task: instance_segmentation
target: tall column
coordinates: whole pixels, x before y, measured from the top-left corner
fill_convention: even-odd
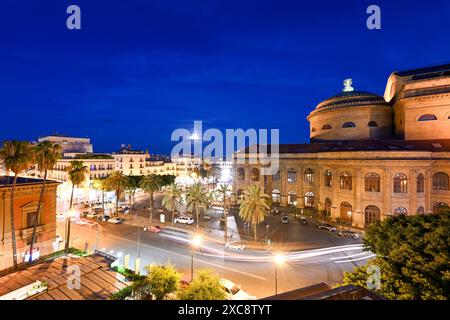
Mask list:
[[[432,192],[432,180],[431,169],[427,169],[425,172],[425,197],[425,212],[427,213],[431,213],[433,209],[432,206],[431,196]]]
[[[305,193],[304,188],[304,167],[302,166],[298,166],[300,167],[296,167],[297,172],[297,176],[298,192],[299,193],[297,196],[297,206],[301,208],[305,208],[304,193]]]
[[[316,167],[314,177],[315,177],[314,182],[314,186],[315,192],[314,190],[315,196],[315,201],[317,205],[316,206],[319,211],[323,209],[324,209],[324,204],[321,195],[322,177],[322,169],[318,167]]]
[[[332,169],[332,183],[332,198],[331,217],[334,218],[339,218],[340,216],[340,205],[338,192],[339,190],[339,171],[336,169]]]
[[[287,204],[288,182],[287,184],[287,171],[288,169],[284,166],[280,166],[280,184],[281,200],[281,204],[284,206],[288,205]]]
[[[417,213],[417,170],[415,169],[411,169],[409,175],[409,182],[410,180],[408,187],[409,203],[409,207],[408,214],[412,215]]]
[[[361,227],[364,225],[363,216],[362,204],[362,200],[364,189],[364,183],[363,174],[361,170],[357,170],[355,173],[355,190],[354,199],[355,207],[353,210],[352,220],[352,224],[356,226]]]
[[[388,215],[392,215],[392,203],[391,199],[392,195],[392,183],[393,185],[392,176],[392,170],[390,169],[385,169],[384,172],[384,183],[383,204],[383,210],[381,219],[385,218]]]

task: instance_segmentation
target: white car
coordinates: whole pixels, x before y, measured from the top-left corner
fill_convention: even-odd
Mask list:
[[[220,279],[219,282],[221,286],[222,290],[224,290],[226,297],[227,300],[256,300],[256,296],[251,296],[240,288],[240,284],[239,286],[232,282],[232,281],[225,279]]]
[[[92,213],[88,213],[86,216],[86,217],[91,218],[97,218],[98,216],[98,214],[94,212],[90,212]]]
[[[110,223],[114,224],[118,224],[122,222],[122,219],[120,218],[113,218],[106,220]]]
[[[238,241],[234,241],[232,242],[228,242],[225,244],[225,248],[227,248],[235,250],[241,250],[241,251],[245,249],[245,244],[242,242]]]
[[[173,221],[176,223],[179,223],[186,224],[190,225],[194,223],[194,219],[190,217],[185,216],[181,216],[177,218]]]

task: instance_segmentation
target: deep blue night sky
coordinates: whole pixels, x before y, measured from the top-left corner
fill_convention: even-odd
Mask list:
[[[20,139],[35,140],[38,136],[55,132],[79,136],[90,136],[97,152],[116,151],[123,142],[138,148],[149,148],[152,153],[168,153],[174,143],[170,141],[170,133],[177,128],[192,128],[194,120],[203,120],[206,127],[220,128],[280,128],[281,143],[308,142],[308,127],[306,116],[317,103],[341,90],[343,78],[352,77],[356,89],[382,94],[389,74],[393,71],[450,62],[450,1],[375,1],[382,9],[382,29],[373,31],[366,29],[366,9],[373,1],[294,1],[236,0],[172,1],[129,0],[125,1],[76,0],[32,1],[3,0],[0,12],[0,98],[1,110],[0,139]],[[80,5],[82,12],[82,30],[70,32],[66,27],[66,7],[71,4]]]

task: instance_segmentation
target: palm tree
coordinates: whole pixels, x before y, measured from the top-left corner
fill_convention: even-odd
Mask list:
[[[56,163],[59,158],[60,158],[62,149],[60,145],[53,143],[49,141],[44,141],[37,144],[34,148],[34,160],[40,172],[44,172],[43,183],[41,190],[40,195],[37,211],[37,216],[33,224],[33,229],[31,241],[30,245],[29,262],[32,263],[32,253],[34,244],[36,240],[36,232],[38,223],[40,220],[40,212],[44,198],[46,186],[47,176],[48,170],[52,170]]]
[[[172,212],[172,225],[174,222],[174,213],[177,207],[181,205],[183,202],[182,195],[183,191],[175,182],[167,187],[164,193],[165,195],[162,201],[162,205],[168,210]]]
[[[119,171],[114,171],[107,179],[107,185],[110,189],[115,191],[116,198],[115,213],[116,215],[118,212],[118,204],[121,193],[122,194],[126,187],[128,183],[128,177],[121,172]]]
[[[225,243],[227,240],[227,235],[228,231],[227,224],[227,218],[226,201],[228,197],[228,193],[229,187],[231,185],[224,183],[226,184],[220,184],[218,189],[217,192],[217,193],[223,197],[223,215],[225,226],[225,230],[224,237]]]
[[[160,190],[160,189],[162,185],[162,181],[161,177],[155,174],[150,174],[152,175],[147,175],[143,177],[140,183],[140,186],[146,194],[147,193],[150,197],[150,202],[149,209],[150,213],[149,218],[149,223],[151,226],[153,215],[154,193]]]
[[[69,209],[72,210],[73,204],[73,196],[75,187],[79,186],[85,181],[88,170],[87,166],[84,166],[83,162],[78,160],[74,160],[70,161],[70,164],[67,169],[68,173],[68,177],[72,184],[72,188],[70,202]]]
[[[5,141],[1,150],[0,151],[0,157],[4,164],[6,170],[14,173],[13,183],[11,188],[10,199],[10,213],[11,235],[13,255],[13,262],[14,268],[17,268],[17,249],[15,233],[14,208],[14,195],[15,187],[17,183],[18,175],[29,167],[32,163],[32,157],[33,159],[30,143],[25,141],[14,141]]]
[[[72,210],[73,204],[73,196],[75,187],[81,185],[85,181],[88,170],[87,166],[84,166],[83,162],[78,160],[71,160],[69,166],[67,169],[68,173],[68,177],[72,184],[72,188],[70,202],[69,210]],[[66,234],[65,253],[67,254],[69,250],[70,237],[71,221],[70,215],[67,219],[67,230]]]
[[[197,222],[196,220],[196,226],[198,229],[199,225],[199,213],[201,208],[204,208],[205,210],[208,205],[210,201],[210,196],[203,188],[200,182],[194,184],[190,187],[189,188],[187,192],[187,198],[188,210],[193,212],[195,208]]]
[[[239,216],[246,222],[253,224],[254,232],[254,237],[255,243],[257,240],[257,224],[263,222],[266,214],[270,207],[268,203],[270,196],[266,194],[263,194],[261,188],[256,185],[250,185],[247,189],[243,194],[243,198],[239,202],[240,205]]]
[[[102,192],[102,207],[103,213],[105,209],[104,204],[105,193],[106,191],[110,191],[106,182],[106,178],[98,178],[100,179],[95,179],[93,183],[93,188]]]
[[[127,183],[125,187],[129,194],[129,198],[130,216],[131,214],[131,210],[133,202],[133,199],[135,195],[136,190],[139,188],[141,179],[141,176],[128,176],[127,179]]]

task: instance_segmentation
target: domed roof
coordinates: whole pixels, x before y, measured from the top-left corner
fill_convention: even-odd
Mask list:
[[[331,97],[323,101],[317,105],[315,111],[322,110],[327,110],[348,107],[370,105],[389,105],[382,96],[379,96],[375,94],[363,91],[355,91],[352,86],[352,80],[347,78],[344,82],[344,88],[342,92]]]

